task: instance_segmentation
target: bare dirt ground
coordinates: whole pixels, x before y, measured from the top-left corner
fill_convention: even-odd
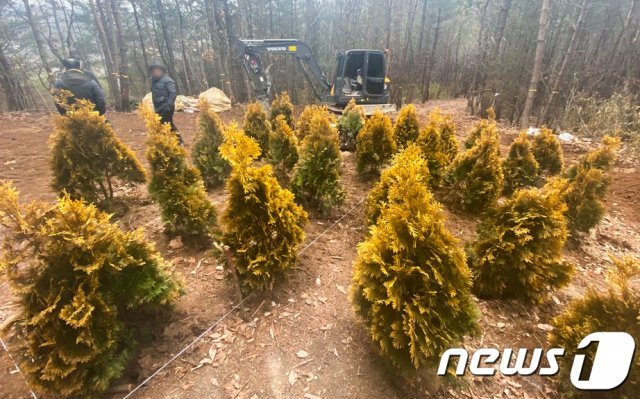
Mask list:
[[[327,217],[312,217],[306,228],[306,246],[318,238],[301,256],[288,281],[269,293],[255,295],[206,334],[204,338],[156,375],[147,385],[133,394],[133,398],[433,398],[492,398],[496,397],[549,398],[558,397],[553,381],[545,378],[468,377],[451,385],[435,379],[433,369],[404,380],[395,376],[380,359],[362,323],[353,314],[347,296],[357,245],[367,233],[360,203],[373,183],[360,181],[355,174],[355,156],[345,152],[342,181],[348,192],[346,203]],[[568,244],[564,255],[578,266],[572,283],[537,307],[510,301],[478,301],[482,314],[482,335],[465,341],[467,349],[482,347],[546,347],[548,323],[571,299],[582,294],[587,287],[601,287],[609,264],[608,254],[640,253],[640,174],[637,161],[625,154],[613,173],[611,188],[607,199],[608,213],[603,223],[582,239],[581,244]],[[156,332],[156,340],[141,349],[135,363],[104,398],[120,398],[160,367],[232,308],[239,300],[237,293],[224,279],[222,269],[210,252],[172,245],[162,229],[157,207],[150,201],[145,186],[120,190],[119,196],[126,198],[127,208],[115,217],[124,229],[143,227],[165,257],[173,262],[173,269],[183,281],[186,291],[164,329]],[[14,181],[24,200],[54,200],[54,195],[49,188],[48,141],[52,116],[45,113],[0,115],[0,179]],[[109,113],[109,118],[118,134],[143,161],[146,136],[143,124],[137,114]],[[6,351],[0,350],[0,398],[28,398],[29,391]],[[446,100],[418,106],[422,124],[435,106],[454,116],[460,141],[476,119],[467,115],[464,100]],[[474,239],[477,219],[446,210],[449,229],[464,243]],[[188,146],[194,141],[196,114],[177,114],[175,120]],[[6,284],[0,281],[0,324],[11,314],[10,292]],[[582,142],[562,145],[568,161],[589,149],[593,144]],[[518,131],[510,127],[502,126],[503,153]],[[223,188],[209,194],[221,214],[226,198]],[[220,114],[224,121],[242,120],[243,106]],[[4,334],[3,338],[11,351],[12,339]],[[345,214],[325,235],[320,234]]]

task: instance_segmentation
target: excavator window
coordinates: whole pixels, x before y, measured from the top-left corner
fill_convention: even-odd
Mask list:
[[[365,90],[368,94],[375,95],[382,95],[384,91],[384,80],[385,76],[384,63],[384,57],[382,53],[375,52],[368,53]]]
[[[356,80],[358,74],[358,70],[362,71],[364,68],[364,64],[365,60],[364,53],[360,52],[353,53],[349,53],[347,58],[347,62],[345,70],[345,78]]]

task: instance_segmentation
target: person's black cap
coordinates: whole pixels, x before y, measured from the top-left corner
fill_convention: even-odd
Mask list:
[[[80,61],[74,58],[67,58],[62,61],[63,66],[67,69],[80,69],[81,65]]]

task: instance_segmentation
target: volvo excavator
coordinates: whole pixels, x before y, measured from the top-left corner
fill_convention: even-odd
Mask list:
[[[250,79],[256,99],[264,103],[271,103],[275,94],[268,66],[265,68],[261,55],[270,54],[293,56],[297,62],[316,97],[333,112],[341,112],[351,99],[355,100],[364,110],[367,115],[371,114],[377,108],[385,112],[395,111],[395,106],[390,103],[389,81],[386,76],[386,55],[384,51],[367,49],[356,49],[338,53],[336,70],[333,79],[329,81],[321,69],[308,45],[298,39],[279,39],[249,40],[239,39],[236,44],[235,49]]]

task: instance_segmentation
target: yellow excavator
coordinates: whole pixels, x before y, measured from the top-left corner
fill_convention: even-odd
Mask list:
[[[250,79],[256,99],[264,103],[272,101],[275,94],[269,70],[263,66],[261,54],[276,54],[294,56],[303,74],[309,83],[315,96],[333,112],[341,112],[351,99],[364,108],[365,114],[370,115],[376,108],[388,113],[397,109],[390,102],[389,80],[386,76],[386,55],[385,51],[366,49],[355,49],[338,53],[336,70],[333,78],[330,82],[321,69],[308,45],[298,39],[276,39],[254,40],[239,39],[236,44],[235,49],[238,56],[242,58],[242,63]]]

